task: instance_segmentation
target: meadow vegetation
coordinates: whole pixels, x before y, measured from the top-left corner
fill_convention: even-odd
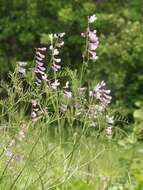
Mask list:
[[[143,186],[143,147],[142,143],[143,135],[142,127],[143,123],[142,74],[142,54],[143,50],[142,17],[141,18],[143,8],[140,0],[136,1],[119,1],[111,0],[111,2],[104,1],[71,1],[49,0],[20,1],[16,0],[12,2],[2,2],[0,24],[1,29],[0,40],[1,44],[0,53],[0,69],[1,74],[0,91],[0,190],[124,190],[142,190]]]

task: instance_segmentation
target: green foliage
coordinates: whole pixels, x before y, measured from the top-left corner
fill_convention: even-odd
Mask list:
[[[135,118],[134,128],[134,132],[138,135],[138,139],[141,140],[143,140],[143,102],[141,101],[139,101],[135,103],[136,108],[134,112],[133,111],[134,120]]]

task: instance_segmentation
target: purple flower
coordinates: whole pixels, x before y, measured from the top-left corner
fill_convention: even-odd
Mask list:
[[[44,63],[36,60],[37,65],[39,66],[43,66],[44,64]]]
[[[47,48],[45,47],[42,48],[37,48],[36,51],[36,66],[35,70],[36,76],[35,84],[38,86],[41,86],[42,80],[44,80],[46,75],[46,68],[47,70],[45,62],[47,61],[45,60]],[[47,81],[47,78],[46,79]]]
[[[88,36],[89,38],[88,51],[89,52],[91,56],[90,59],[95,60],[99,57],[96,56],[96,54],[95,50],[98,48],[99,42],[98,38],[96,34],[96,33],[95,29],[94,31],[89,31]]]
[[[60,65],[53,63],[52,68],[56,73],[61,67]]]
[[[22,67],[17,67],[16,69],[17,73],[24,74],[26,73],[26,69]]]
[[[90,28],[91,27],[88,27],[86,32],[85,33],[81,33],[81,36],[86,37],[87,37],[88,41],[88,50],[87,50],[89,54],[90,57],[88,57],[92,60],[97,60],[98,58],[98,56],[96,54],[96,49],[97,49],[99,45],[99,41],[96,33],[96,30],[91,31]],[[88,20],[89,23],[93,23],[96,19],[96,17],[97,16],[93,15],[89,17]]]
[[[99,57],[95,54],[97,53],[89,50],[89,52],[92,56],[89,58],[92,60],[97,60],[98,58]]]
[[[89,31],[88,36],[91,43],[98,43],[98,38],[96,32],[96,30],[92,31]]]
[[[64,91],[64,96],[68,98],[68,99],[72,98],[72,92]]]
[[[111,104],[112,97],[110,96],[111,90],[108,90],[104,87],[106,87],[106,84],[103,80],[102,82],[97,84],[97,85],[94,89],[94,90],[89,92],[89,95],[92,96],[96,97],[98,101],[99,99],[101,103],[101,104],[106,107],[110,102]]]
[[[39,52],[41,51],[37,51],[36,54],[38,57],[36,58],[39,58],[44,59],[45,57],[46,56],[41,53]]]
[[[15,63],[17,63],[16,72],[21,74],[25,74],[26,72],[25,66],[27,65],[27,62],[19,61],[17,62]]]

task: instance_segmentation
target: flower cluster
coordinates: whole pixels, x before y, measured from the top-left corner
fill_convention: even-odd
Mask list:
[[[49,36],[51,43],[49,47],[49,51],[51,56],[49,62],[49,67],[48,72],[51,68],[54,72],[54,78],[47,78],[47,73],[46,59],[47,47],[36,48],[36,66],[35,71],[36,75],[36,79],[35,83],[37,86],[41,86],[42,81],[45,80],[47,85],[50,89],[57,90],[58,87],[61,86],[60,91],[64,98],[61,102],[59,101],[60,106],[59,107],[62,112],[67,112],[69,107],[72,106],[75,116],[82,120],[86,117],[89,121],[91,127],[98,127],[96,122],[98,113],[102,113],[111,101],[112,98],[110,94],[112,92],[106,88],[106,83],[103,81],[97,84],[97,85],[92,91],[88,91],[88,89],[84,87],[80,87],[76,89],[74,93],[71,89],[69,80],[67,81],[63,87],[60,84],[60,79],[56,77],[58,76],[57,73],[61,68],[61,59],[59,55],[60,51],[64,44],[63,38],[66,33],[58,33],[54,34],[50,34]],[[96,17],[97,16],[93,15],[88,18],[88,27],[86,32],[81,35],[84,37],[86,37],[87,41],[85,55],[85,57],[92,60],[96,60],[98,58],[96,54],[96,50],[99,45],[99,41],[96,32],[96,30],[92,30],[90,25],[96,21]],[[37,102],[33,100],[32,104],[32,108],[31,117],[33,121],[37,121],[40,118],[42,118],[43,114],[49,113],[49,107],[46,107],[41,113],[41,106],[38,106]],[[111,135],[112,131],[111,125],[109,125],[109,117],[108,120],[108,127],[106,130],[107,135]],[[24,132],[20,132],[21,138],[24,138]],[[87,97],[88,93],[91,98]],[[72,105],[70,104],[72,101]]]
[[[25,74],[26,72],[26,68],[25,67],[27,64],[27,62],[19,61],[15,62],[17,63],[16,72],[20,74]]]
[[[98,58],[98,56],[96,54],[96,49],[98,48],[99,42],[96,32],[96,30],[92,31],[89,31],[88,34],[89,42],[88,47],[88,51],[90,55],[90,59],[95,60],[99,59]]]
[[[47,80],[46,67],[46,62],[45,58],[46,60],[46,56],[47,48],[45,47],[41,47],[43,48],[37,48],[36,51],[36,69],[35,67],[36,79],[35,84],[38,86],[40,86],[42,82],[42,80]]]
[[[111,94],[110,96],[111,90],[107,89],[109,90],[106,89],[106,84],[103,80],[102,82],[97,84],[97,86],[93,89],[95,90],[90,91],[89,94],[91,96],[96,97],[96,99],[100,101],[102,106],[103,106],[104,109],[109,103],[110,105],[112,98]]]
[[[87,38],[88,40],[87,49],[89,56],[90,59],[93,60],[97,60],[98,58],[97,54],[96,53],[96,49],[98,48],[99,44],[99,40],[96,33],[96,30],[93,30],[93,32],[90,28],[90,24],[95,22],[96,18],[97,19],[95,15],[93,15],[89,17],[88,20],[88,25],[87,32],[81,34],[82,36]]]
[[[52,43],[50,46],[50,50],[52,51],[52,69],[56,72],[61,69],[61,65],[58,64],[61,62],[61,58],[57,58],[57,57],[59,54],[59,48],[61,48],[64,44],[63,38],[65,34],[66,33],[58,33],[56,34],[52,34],[50,35],[52,40],[51,39]],[[55,41],[55,43],[52,42]]]
[[[98,59],[98,56],[96,54],[96,49],[97,49],[99,44],[99,40],[96,33],[96,30],[91,31],[89,26],[88,30],[90,31],[87,31],[89,42],[88,47],[88,51],[90,55],[90,59],[94,60]],[[97,19],[95,14],[93,15],[88,18],[88,23],[91,24],[89,23],[94,23],[96,20]]]

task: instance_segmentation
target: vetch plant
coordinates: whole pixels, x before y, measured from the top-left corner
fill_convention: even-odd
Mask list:
[[[58,125],[59,131],[61,131],[61,126],[68,125],[68,124],[73,127],[79,122],[84,126],[84,130],[92,127],[97,129],[101,132],[105,130],[100,130],[106,128],[106,123],[109,123],[106,118],[106,110],[111,102],[112,96],[110,95],[111,91],[106,87],[106,83],[102,81],[97,84],[92,91],[90,87],[84,86],[82,82],[84,69],[86,70],[87,63],[91,61],[95,61],[98,57],[96,51],[99,45],[99,40],[96,33],[96,30],[91,29],[91,25],[96,21],[96,15],[88,16],[87,28],[85,33],[82,33],[82,35],[85,39],[85,50],[83,53],[83,60],[81,72],[79,75],[73,71],[63,68],[62,67],[62,61],[60,55],[60,51],[64,44],[64,39],[65,33],[49,34],[50,43],[46,45],[36,48],[35,59],[35,66],[34,71],[29,69],[26,73],[26,68],[27,62],[17,62],[17,66],[16,71],[24,76],[19,80],[27,80],[26,76],[31,74],[30,83],[30,87],[27,88],[27,103],[24,99],[24,104],[31,107],[31,119],[34,123],[42,121],[46,121],[46,118],[52,117],[56,118],[54,119],[55,125]],[[111,133],[111,129],[107,128],[107,134]],[[21,139],[24,138],[24,134],[21,130]],[[64,79],[63,81],[62,74],[65,73]],[[100,121],[101,120],[103,121],[101,126]],[[45,118],[46,114],[49,116]],[[26,82],[29,84],[29,81]]]
[[[90,66],[90,62],[96,61],[98,57],[96,53],[99,44],[99,40],[97,34],[92,25],[96,20],[96,15],[88,16],[86,32],[82,34],[85,40],[85,51],[82,53],[83,57],[83,62],[81,63],[81,73],[75,70],[71,70],[62,66],[61,50],[64,46],[64,39],[65,33],[49,34],[50,43],[36,48],[34,63],[34,68],[28,68],[27,62],[17,61],[15,71],[11,76],[10,86],[6,86],[7,96],[2,102],[0,119],[2,119],[1,123],[5,122],[5,125],[1,127],[1,131],[4,131],[5,146],[2,147],[0,157],[6,161],[5,164],[1,163],[4,167],[0,179],[1,183],[10,177],[10,185],[7,181],[2,188],[8,184],[5,189],[33,189],[37,188],[48,189],[69,189],[75,182],[74,189],[78,188],[77,179],[80,175],[87,185],[85,188],[90,190],[90,181],[98,185],[98,189],[110,187],[112,175],[116,175],[115,168],[111,166],[114,156],[110,156],[110,149],[113,142],[112,140],[116,135],[116,119],[113,111],[111,114],[109,106],[112,100],[111,91],[107,86],[106,81],[99,82],[93,87],[83,82],[83,77],[86,77],[86,67]],[[109,173],[104,169],[108,170],[107,162],[109,161]],[[99,166],[97,159],[103,166]],[[104,140],[99,146],[100,140]],[[103,179],[98,179],[101,175]],[[81,179],[79,185],[80,187]]]
[[[112,96],[110,95],[111,91],[106,87],[106,82],[102,81],[92,90],[88,91],[86,87],[82,87],[82,77],[84,69],[90,60],[95,61],[98,57],[96,53],[96,49],[98,48],[99,44],[99,40],[97,36],[96,31],[91,29],[91,24],[96,21],[96,17],[97,16],[93,15],[88,18],[88,25],[85,33],[82,33],[82,36],[86,38],[86,43],[85,50],[83,54],[83,60],[81,73],[80,82],[76,88],[73,86],[73,82],[68,79],[66,83],[62,87],[62,80],[58,77],[57,73],[61,68],[61,58],[59,57],[60,49],[64,44],[63,38],[65,33],[49,34],[50,44],[48,48],[44,47],[38,48],[36,50],[36,67],[35,71],[36,75],[36,83],[39,87],[44,79],[47,85],[47,90],[42,93],[46,93],[46,97],[51,96],[49,95],[55,93],[55,98],[52,98],[52,104],[47,106],[52,110],[56,110],[51,113],[56,114],[58,119],[61,111],[64,113],[64,117],[68,118],[73,118],[78,121],[85,122],[87,126],[96,126],[98,129],[99,121],[98,116],[102,117],[105,123],[107,122],[104,116],[106,111],[106,109],[111,102]],[[32,119],[35,120],[38,116],[38,108],[32,107]],[[48,53],[50,57],[46,64],[46,53]],[[50,68],[54,71],[52,76]],[[60,122],[59,118],[57,122]],[[56,92],[51,92],[54,90]],[[74,80],[76,79],[71,79]]]

